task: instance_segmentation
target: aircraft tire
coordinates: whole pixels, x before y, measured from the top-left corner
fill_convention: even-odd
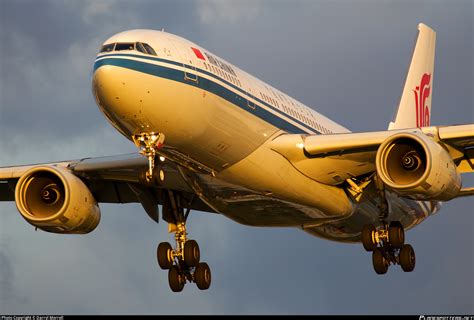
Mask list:
[[[373,251],[377,248],[377,244],[373,242],[372,238],[372,234],[376,231],[374,225],[370,224],[366,224],[362,229],[361,235],[362,241],[362,243],[366,251]]]
[[[374,269],[377,274],[384,274],[387,272],[388,268],[388,264],[382,252],[379,248],[375,248],[372,253],[372,260]]]
[[[157,257],[158,263],[161,269],[165,270],[170,269],[173,265],[173,260],[171,257],[172,248],[171,245],[167,242],[163,242],[158,245],[157,252]]]
[[[406,244],[402,246],[402,247],[399,254],[399,262],[403,271],[408,272],[410,272],[414,270],[416,262],[416,258],[414,250],[411,245],[407,244]]]
[[[196,284],[199,289],[201,290],[205,290],[209,288],[211,283],[211,272],[209,267],[207,263],[199,263],[196,268],[194,275]]]
[[[200,251],[198,243],[194,240],[189,240],[185,242],[184,247],[184,260],[185,264],[189,267],[194,267],[198,265],[200,260]]]
[[[169,285],[172,291],[175,292],[181,292],[183,289],[185,284],[185,280],[184,275],[180,273],[179,269],[176,266],[172,265],[168,272],[168,277]]]
[[[397,221],[394,221],[390,223],[389,228],[389,242],[392,247],[397,249],[402,248],[403,244],[404,246],[405,236],[403,227],[401,223]]]

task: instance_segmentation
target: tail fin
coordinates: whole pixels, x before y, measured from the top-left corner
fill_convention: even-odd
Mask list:
[[[405,84],[397,111],[393,121],[389,125],[388,130],[430,126],[431,106],[433,87],[434,58],[435,54],[436,33],[429,27],[421,23],[418,26],[419,32]]]

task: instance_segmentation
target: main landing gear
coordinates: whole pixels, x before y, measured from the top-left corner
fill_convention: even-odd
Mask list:
[[[365,249],[372,252],[372,260],[374,269],[377,274],[385,274],[387,271],[390,264],[394,265],[399,264],[405,272],[410,272],[414,270],[416,261],[415,257],[415,253],[411,245],[404,243],[405,239],[404,230],[400,222],[394,221],[388,225],[384,224],[377,229],[374,225],[370,224],[363,227],[361,237],[362,235],[362,242]]]
[[[387,221],[389,210],[389,206],[387,201],[383,182],[376,176],[374,177],[375,185],[380,201],[378,205],[380,226],[377,229],[374,225],[370,224],[364,226],[361,233],[362,243],[366,251],[372,252],[372,260],[374,269],[377,274],[385,274],[388,270],[390,263],[394,265],[399,264],[405,272],[410,272],[414,270],[416,261],[415,253],[411,245],[405,243],[405,233],[402,224],[398,221],[393,221],[389,224]]]
[[[158,263],[161,269],[168,270],[168,279],[170,288],[174,292],[181,292],[187,282],[194,282],[200,290],[205,290],[209,288],[211,283],[211,272],[208,264],[200,261],[200,250],[197,242],[187,238],[186,225],[186,220],[189,213],[189,209],[183,215],[182,198],[178,193],[166,190],[163,205],[163,218],[169,222],[169,231],[175,233],[175,239],[176,245],[174,249],[169,242],[163,242],[158,245],[157,252]]]

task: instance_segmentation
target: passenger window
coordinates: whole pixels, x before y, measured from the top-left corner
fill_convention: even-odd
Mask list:
[[[134,43],[117,43],[115,47],[115,51],[119,51],[134,50]]]
[[[145,54],[147,54],[147,53],[144,47],[143,48],[143,44],[139,42],[138,41],[135,45],[137,51],[141,52]]]
[[[103,45],[100,51],[100,53],[105,52],[110,52],[114,50],[115,43],[111,43],[113,44],[109,44]]]
[[[153,55],[157,56],[155,55],[157,55],[154,49],[149,45],[145,43],[143,43],[143,45],[145,48],[148,54]]]

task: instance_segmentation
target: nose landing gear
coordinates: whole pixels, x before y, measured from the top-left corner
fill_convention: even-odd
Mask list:
[[[399,264],[405,272],[410,272],[414,270],[416,261],[415,257],[415,253],[411,245],[407,244],[404,244],[405,239],[403,226],[397,221],[393,221],[389,225],[385,224],[377,230],[375,226],[370,224],[363,227],[361,236],[363,245],[366,251],[372,251],[372,260],[374,269],[377,274],[384,274],[388,271],[388,267],[392,264],[394,265]]]
[[[149,168],[145,175],[146,181],[150,183],[153,179],[153,175],[155,167],[155,162],[157,151],[163,145],[165,137],[163,133],[149,132],[141,132],[143,133],[133,135],[132,138],[136,146],[140,149],[140,153],[148,159],[149,164]]]

